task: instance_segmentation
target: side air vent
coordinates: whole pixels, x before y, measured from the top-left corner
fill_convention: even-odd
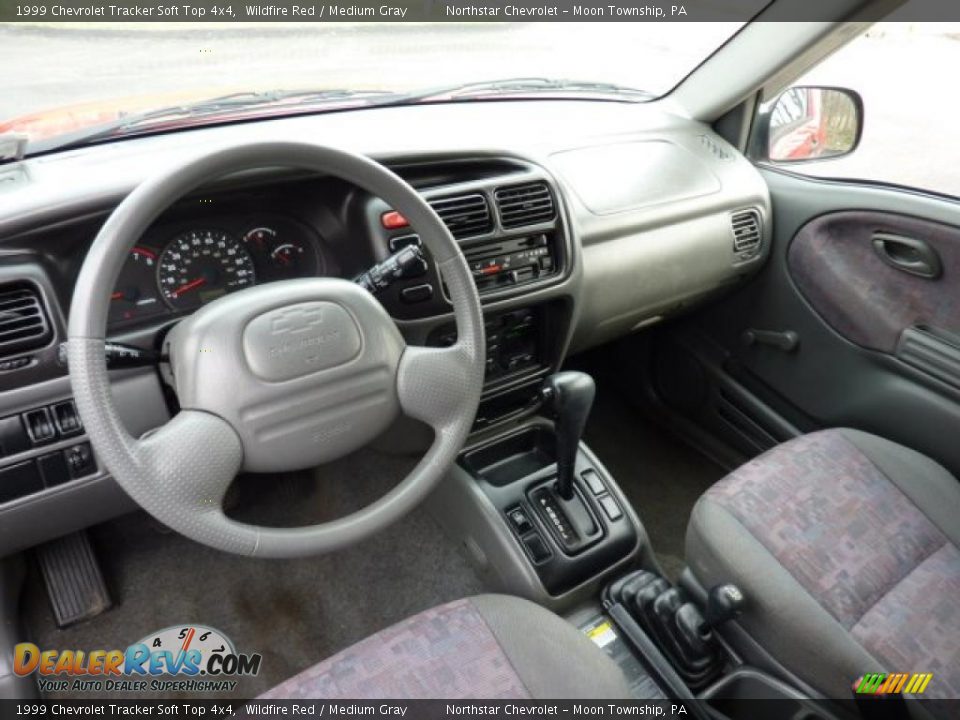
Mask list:
[[[447,226],[453,236],[458,239],[487,233],[493,230],[492,216],[486,197],[478,193],[473,194],[432,199],[428,201]]]
[[[52,335],[52,330],[42,302],[36,289],[26,284],[15,284],[0,287],[0,355],[7,355],[12,353],[41,347],[48,343]]]
[[[758,249],[762,240],[761,227],[761,222],[759,214],[756,210],[748,210],[732,214],[733,248],[736,254]]]
[[[552,195],[546,183],[537,182],[521,185],[498,188],[495,192],[495,199],[502,226],[506,229],[514,228],[546,222],[552,220],[555,215],[555,208]]]

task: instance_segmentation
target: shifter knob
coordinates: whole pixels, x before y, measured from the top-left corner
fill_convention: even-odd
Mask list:
[[[735,584],[727,583],[712,587],[708,594],[705,618],[710,627],[716,627],[737,617],[741,614],[746,601],[742,592]]]
[[[573,480],[579,443],[592,405],[595,393],[595,385],[593,379],[585,373],[573,371],[567,371],[554,374],[545,379],[542,391],[542,397],[555,418],[556,424],[556,443],[558,472],[557,493],[565,500],[573,499]]]

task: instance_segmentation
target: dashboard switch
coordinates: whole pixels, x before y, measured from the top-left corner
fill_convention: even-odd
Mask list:
[[[429,284],[424,284],[406,288],[401,291],[400,296],[401,300],[406,303],[416,303],[428,300],[433,297],[433,287]]]
[[[399,236],[391,237],[388,242],[388,246],[391,253],[397,252],[403,248],[411,245],[419,247],[422,247],[422,243],[419,236],[415,234],[408,234]]]
[[[89,443],[83,443],[67,448],[64,452],[65,458],[72,478],[76,479],[96,472],[96,465],[92,451]]]
[[[583,480],[594,495],[601,495],[605,493],[606,489],[601,480],[597,472],[591,469],[587,469],[581,475]]]
[[[62,435],[67,435],[82,431],[82,424],[72,399],[64,402],[54,405],[52,409],[56,425]]]
[[[56,437],[56,429],[49,412],[46,408],[39,408],[23,414],[23,419],[29,435],[34,444],[46,442]]]
[[[515,530],[521,535],[526,534],[534,529],[525,511],[521,507],[516,507],[506,512],[508,517]]]
[[[396,211],[389,211],[381,214],[381,223],[384,228],[390,230],[403,228],[409,226],[408,220],[400,213]]]
[[[622,512],[614,499],[608,495],[598,497],[598,501],[608,518],[612,521],[619,519],[622,516]]]

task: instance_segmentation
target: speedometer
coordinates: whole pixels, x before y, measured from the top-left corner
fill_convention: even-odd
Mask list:
[[[212,229],[187,231],[175,237],[166,247],[160,257],[157,272],[158,284],[162,295],[173,308],[182,310],[194,308],[228,293],[251,286],[255,283],[254,265],[251,256],[238,239],[223,231]]]

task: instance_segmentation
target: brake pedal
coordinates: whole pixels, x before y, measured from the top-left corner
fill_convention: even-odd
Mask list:
[[[86,531],[79,531],[39,546],[35,551],[57,625],[61,628],[95,617],[111,607],[112,601],[106,587],[100,565]]]

